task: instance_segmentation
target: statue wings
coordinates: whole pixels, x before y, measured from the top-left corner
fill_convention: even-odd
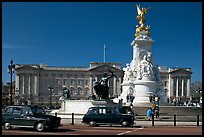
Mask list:
[[[140,5],[135,5],[137,6],[137,11],[139,16],[140,15],[142,11],[141,10]],[[151,7],[149,7],[145,9],[147,13]]]
[[[137,10],[139,16],[141,13],[140,5],[135,5],[137,6]]]

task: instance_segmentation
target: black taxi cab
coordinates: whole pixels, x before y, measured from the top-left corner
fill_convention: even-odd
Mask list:
[[[123,126],[132,126],[134,123],[134,115],[128,114],[122,114],[119,110],[119,109],[111,107],[105,107],[102,106],[98,107],[90,107],[85,115],[83,116],[82,123],[89,124],[91,126],[101,125],[108,124],[110,125],[115,124],[119,124]]]
[[[46,129],[56,129],[60,126],[62,126],[60,123],[62,118],[54,116],[46,114],[46,113],[42,107],[36,106],[7,106],[2,113],[2,124],[7,131],[13,127],[20,127],[33,128],[38,131],[42,131]]]

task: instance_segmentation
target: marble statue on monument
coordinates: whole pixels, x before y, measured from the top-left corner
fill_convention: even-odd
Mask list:
[[[134,96],[133,104],[136,105],[140,105],[145,103],[149,103],[149,96],[153,95],[157,95],[160,96],[160,101],[164,101],[166,100],[164,94],[163,88],[161,82],[158,68],[154,63],[152,55],[152,45],[155,41],[151,39],[150,34],[150,26],[146,25],[145,24],[146,20],[145,16],[148,12],[150,8],[142,8],[141,9],[139,5],[136,5],[138,14],[136,18],[140,21],[139,22],[140,26],[136,25],[136,31],[135,38],[131,44],[133,48],[133,58],[129,65],[128,63],[124,69],[123,67],[124,73],[124,77],[122,85],[122,92],[119,97],[115,100],[117,103],[117,99],[122,99],[124,103],[128,103],[128,97],[129,95]]]

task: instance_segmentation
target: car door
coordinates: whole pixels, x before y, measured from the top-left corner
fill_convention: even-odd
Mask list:
[[[97,119],[97,123],[108,123],[108,121],[106,113],[106,108],[99,108],[98,114],[97,117],[96,121]]]
[[[21,125],[21,121],[22,123],[21,118],[21,108],[19,107],[13,107],[13,113],[12,117],[13,115],[13,120],[12,124],[15,125]]]
[[[107,108],[106,111],[106,117],[107,123],[119,123],[120,121],[120,116],[116,111],[114,108]]]
[[[34,125],[36,121],[36,119],[35,119],[31,110],[29,107],[25,107],[21,108],[21,116],[20,121],[21,119],[21,125],[24,126],[34,126]]]
[[[103,108],[99,107],[99,108],[90,109],[88,114],[87,117],[87,118],[89,122],[92,121],[93,121],[97,123],[106,123],[105,108]]]

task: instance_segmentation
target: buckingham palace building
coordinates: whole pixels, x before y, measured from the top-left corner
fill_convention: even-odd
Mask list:
[[[95,82],[100,80],[105,72],[109,75],[111,74],[109,70],[113,72],[117,77],[112,77],[109,81],[108,86],[109,84],[109,94],[110,98],[113,97],[117,97],[121,92],[121,86],[122,80],[124,73],[121,67],[120,63],[96,62],[91,62],[89,68],[83,67],[55,67],[49,66],[45,64],[16,64],[15,73],[16,74],[15,87],[14,104],[26,104],[31,105],[35,104],[40,105],[49,105],[58,106],[60,102],[59,103],[59,99],[62,95],[64,86],[70,90],[70,99],[80,100],[81,99],[90,99],[92,95],[96,95],[93,87]]]
[[[109,86],[109,97],[112,98],[118,97],[122,92],[121,84],[123,81],[124,72],[122,68],[120,63],[112,62],[91,62],[89,67],[65,67],[49,66],[46,64],[16,64],[15,71],[15,86],[14,105],[45,105],[60,106],[59,98],[62,96],[64,86],[70,90],[70,99],[76,100],[87,99],[91,99],[92,95],[96,95],[95,91],[93,87],[95,82],[99,81],[102,77],[105,71],[109,75],[111,75],[110,71],[114,73],[117,76],[111,77],[108,84]],[[190,68],[173,68],[159,67],[160,75],[166,96],[168,97],[168,102],[170,103],[174,97],[178,100],[182,98],[189,98],[190,96],[191,75],[192,73]]]

